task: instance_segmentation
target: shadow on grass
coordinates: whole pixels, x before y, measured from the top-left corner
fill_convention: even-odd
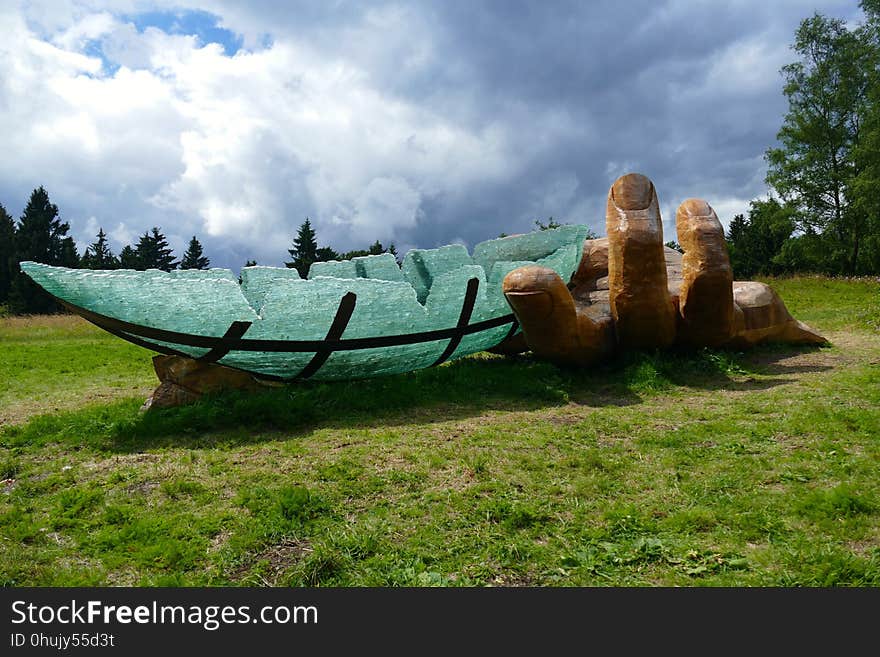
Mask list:
[[[80,445],[118,454],[162,447],[198,448],[252,444],[284,437],[293,441],[321,428],[379,428],[430,424],[476,416],[492,410],[523,411],[574,404],[597,407],[638,405],[644,397],[683,387],[700,390],[762,390],[793,381],[791,377],[768,376],[829,369],[824,366],[787,366],[777,361],[815,349],[776,345],[762,348],[757,368],[752,363],[754,355],[719,350],[675,351],[624,354],[609,363],[589,369],[566,369],[535,360],[529,355],[508,358],[486,354],[454,361],[441,367],[381,378],[333,382],[306,382],[253,393],[231,392],[208,396],[190,406],[139,413],[140,400],[131,400],[34,418],[27,424],[2,430],[0,445],[7,447],[53,443]]]

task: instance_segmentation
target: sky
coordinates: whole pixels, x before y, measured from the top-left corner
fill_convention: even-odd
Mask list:
[[[767,193],[765,151],[773,145],[787,108],[780,68],[796,58],[790,47],[799,22],[816,11],[856,24],[862,19],[857,0],[572,0],[440,0],[420,2],[225,0],[186,1],[3,0],[0,9],[0,135],[0,203],[18,219],[33,188],[44,185],[82,251],[103,227],[115,252],[158,225],[180,258],[191,236],[198,236],[213,266],[240,269],[247,259],[281,267],[300,224],[309,217],[319,242],[341,251],[394,242],[399,252],[460,242],[470,249],[479,241],[535,229],[535,220],[585,224],[603,236],[607,190],[618,176],[635,171],[653,179],[660,202],[666,240],[675,240],[674,211],[685,198],[700,197],[712,204],[723,224]]]

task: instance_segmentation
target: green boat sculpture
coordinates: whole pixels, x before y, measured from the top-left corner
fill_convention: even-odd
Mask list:
[[[176,355],[246,371],[264,379],[287,381],[302,379],[352,379],[394,374],[428,367],[494,347],[520,330],[502,291],[502,280],[515,268],[533,264],[552,269],[568,281],[580,262],[583,243],[589,229],[583,225],[566,225],[558,228],[480,242],[471,256],[463,245],[451,245],[433,249],[413,249],[406,254],[401,267],[391,254],[312,264],[308,279],[301,279],[295,269],[255,266],[241,269],[241,281],[228,269],[158,271],[70,269],[23,261],[20,268],[69,310],[121,338],[163,354]]]

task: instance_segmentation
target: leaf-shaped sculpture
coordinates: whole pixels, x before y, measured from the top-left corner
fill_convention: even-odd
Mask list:
[[[264,378],[277,380],[365,378],[419,369],[494,347],[519,330],[501,288],[505,275],[517,267],[533,263],[554,269],[567,281],[578,266],[587,226],[573,225],[478,243],[472,256],[460,245],[407,252],[401,269],[390,254],[313,264],[308,280],[300,279],[295,269],[256,266],[243,268],[241,285],[230,270],[145,271],[68,269],[31,262],[20,263],[22,270],[67,308],[121,338],[160,353],[180,355],[247,371]]]

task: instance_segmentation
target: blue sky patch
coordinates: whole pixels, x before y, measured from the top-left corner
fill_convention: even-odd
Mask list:
[[[219,17],[206,11],[196,10],[180,10],[176,11],[154,11],[122,16],[122,20],[134,24],[138,31],[142,32],[149,27],[157,28],[169,34],[197,36],[200,47],[214,42],[222,46],[227,56],[232,56],[242,47],[243,41],[242,36],[218,26]]]
[[[112,77],[117,72],[120,67],[118,63],[112,61],[104,54],[103,47],[101,40],[92,39],[87,42],[83,50],[84,54],[88,56],[100,58],[102,62],[104,73]]]

